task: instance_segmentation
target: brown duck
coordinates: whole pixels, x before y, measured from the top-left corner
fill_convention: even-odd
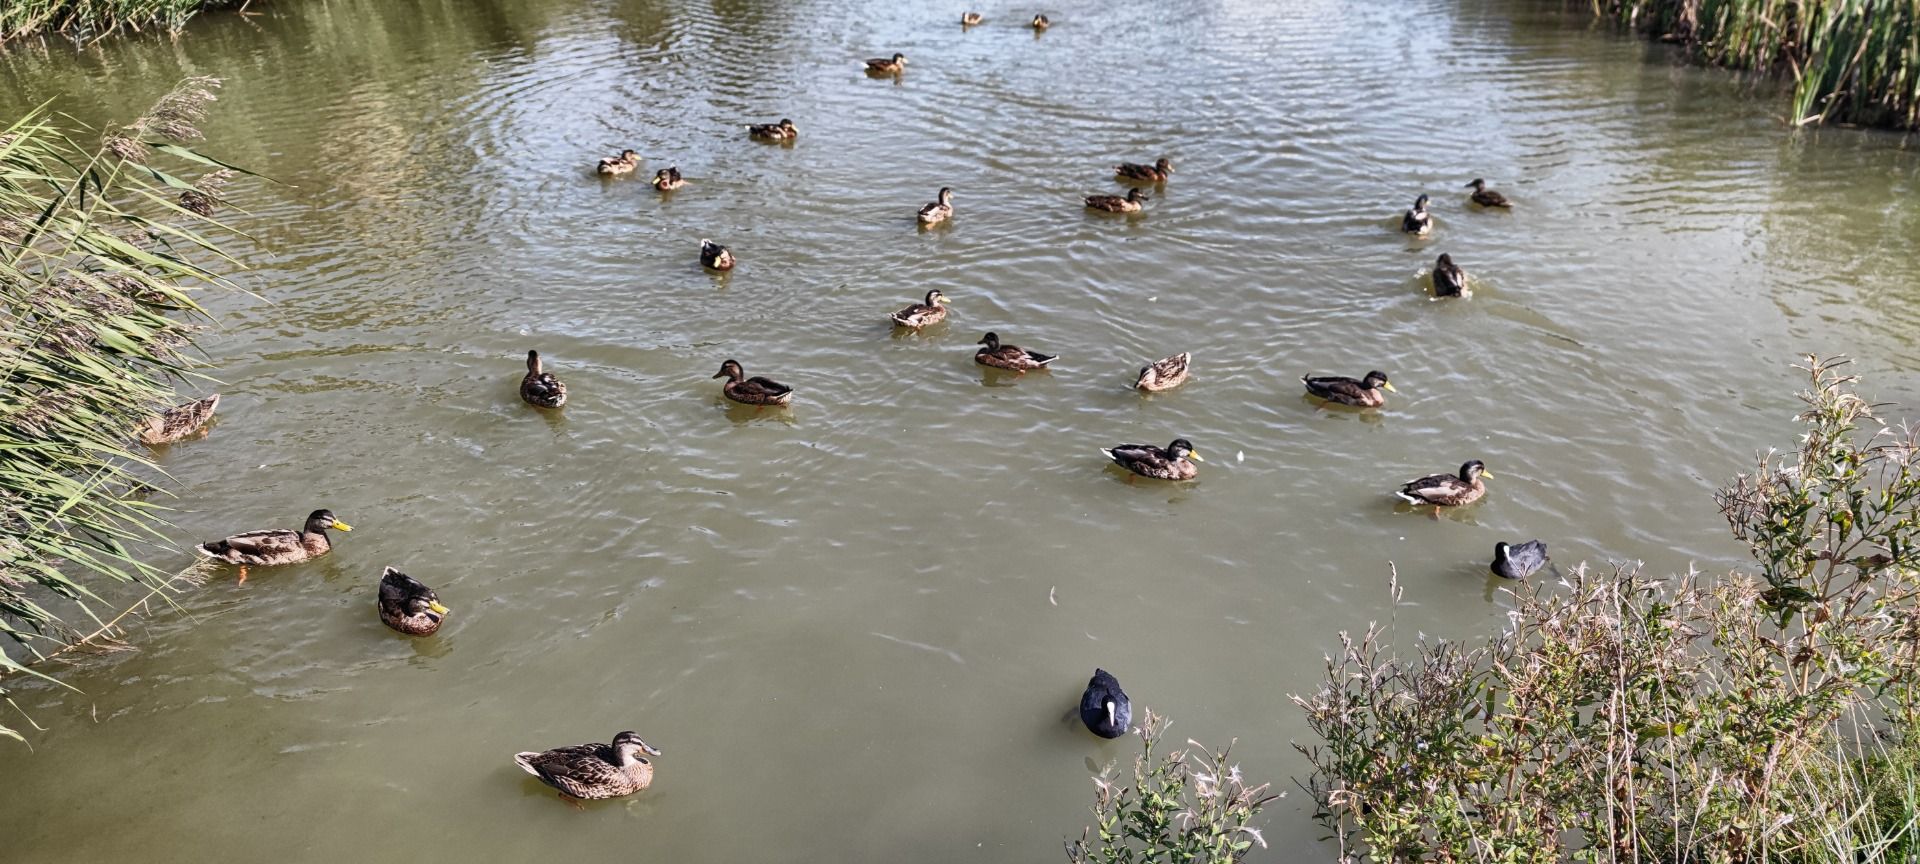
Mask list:
[[[759,406],[784,406],[790,404],[793,397],[793,389],[769,378],[757,376],[749,378],[745,377],[743,369],[737,361],[728,358],[713,379],[726,378],[728,382],[722,387],[725,397],[737,403]]]
[[[995,332],[987,332],[977,344],[985,346],[975,353],[976,363],[984,366],[1022,372],[1044,368],[1057,359],[1057,355],[1049,355],[1030,351],[1011,344],[1002,344]]]
[[[204,398],[170,408],[148,419],[137,428],[138,438],[147,445],[154,446],[174,443],[200,431],[215,413],[220,399],[219,393]]]

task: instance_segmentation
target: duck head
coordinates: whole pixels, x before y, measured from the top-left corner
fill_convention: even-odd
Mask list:
[[[1197,462],[1206,461],[1195,450],[1191,442],[1183,438],[1177,438],[1170,443],[1167,449],[1168,453],[1176,460],[1186,459]]]
[[[1397,392],[1384,372],[1375,370],[1368,373],[1363,380],[1363,386],[1369,389],[1384,388],[1391,392]]]
[[[997,351],[1000,347],[1000,341],[997,333],[989,331],[976,344],[986,346],[986,350],[991,351]]]
[[[615,736],[610,746],[615,751],[619,764],[624,765],[648,761],[641,755],[660,756],[661,752],[645,742],[633,731],[624,731]]]
[[[1463,464],[1458,475],[1460,479],[1470,484],[1477,482],[1482,478],[1493,478],[1491,472],[1487,471],[1483,462],[1479,460],[1472,460]]]
[[[937,306],[941,304],[950,304],[949,300],[943,293],[936,289],[929,290],[925,296],[924,305],[931,307]]]
[[[305,524],[304,533],[323,533],[328,529],[351,531],[351,527],[338,519],[330,510],[322,509],[311,512]]]
[[[727,378],[731,381],[738,381],[744,379],[744,371],[740,364],[732,358],[724,361],[718,373],[711,377],[715,379]]]

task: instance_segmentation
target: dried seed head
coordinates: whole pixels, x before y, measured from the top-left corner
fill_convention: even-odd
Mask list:
[[[216,206],[223,202],[218,193],[233,178],[234,172],[228,169],[220,169],[204,175],[194,184],[194,188],[181,193],[179,200],[182,207],[203,217],[211,218],[214,214]]]
[[[119,134],[109,134],[105,141],[105,148],[114,155],[127,162],[138,164],[144,164],[147,157],[147,150],[139,142],[128,136]]]
[[[130,127],[139,132],[183,141],[198,140],[204,137],[196,125],[205,116],[207,108],[217,98],[212,91],[222,85],[220,79],[207,76],[195,76],[184,80],[155,103],[153,107]]]

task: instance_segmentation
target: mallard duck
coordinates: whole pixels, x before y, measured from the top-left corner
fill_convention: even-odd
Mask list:
[[[1302,380],[1310,395],[1333,402],[1358,407],[1378,407],[1384,404],[1385,398],[1381,391],[1397,392],[1384,372],[1371,371],[1361,380],[1340,376],[1303,376]]]
[[[1082,696],[1079,711],[1081,719],[1088,729],[1100,737],[1110,739],[1121,737],[1129,731],[1131,715],[1130,700],[1116,679],[1103,669],[1097,667]]]
[[[1133,188],[1124,197],[1111,195],[1098,195],[1085,198],[1085,206],[1090,209],[1118,213],[1128,213],[1139,212],[1142,208],[1142,203],[1150,198],[1138,188]]]
[[[1191,443],[1183,438],[1176,438],[1165,448],[1142,444],[1122,444],[1101,451],[1115,463],[1137,475],[1156,479],[1181,481],[1194,479],[1198,470],[1192,463],[1205,461],[1194,449]]]
[[[942,187],[937,194],[937,200],[923,206],[918,212],[917,218],[919,223],[923,225],[935,225],[948,219],[953,215],[952,198],[952,190],[948,187]]]
[[[676,165],[657,171],[652,181],[652,185],[658,190],[663,192],[672,191],[682,187],[685,183]]]
[[[627,149],[617,156],[604,158],[598,161],[597,173],[604,175],[623,175],[631,172],[636,169],[640,161],[639,155],[635,150]]]
[[[1043,30],[1049,27],[1051,22],[1047,16],[1042,14],[1036,14],[1030,22],[1030,28],[1037,30]]]
[[[1532,540],[1517,545],[1501,542],[1496,543],[1493,560],[1489,568],[1496,576],[1509,579],[1524,579],[1539,571],[1548,561],[1546,545],[1540,540]]]
[[[564,383],[551,374],[543,371],[542,361],[536,350],[529,350],[527,357],[527,372],[520,385],[520,394],[524,401],[531,405],[542,408],[555,409],[563,407],[567,399],[567,389]]]
[[[1166,158],[1162,157],[1151,165],[1131,163],[1122,163],[1114,167],[1115,174],[1120,178],[1158,183],[1164,183],[1174,171],[1172,163]]]
[[[1411,208],[1404,214],[1401,226],[1403,232],[1420,236],[1424,236],[1430,233],[1433,227],[1432,218],[1428,211],[1429,196],[1422,194],[1417,197]]]
[[[904,67],[907,63],[907,59],[904,54],[896,53],[890,58],[876,58],[864,60],[864,65],[867,72],[874,74],[897,74],[903,71]]]
[[[978,25],[984,22],[983,14],[977,12],[967,11],[961,15],[960,22],[964,28]]]
[[[975,353],[975,360],[980,365],[1022,372],[1043,368],[1058,359],[1057,355],[1049,355],[1028,351],[1014,345],[1001,343],[996,333],[988,332],[976,344],[986,346]]]
[[[406,635],[425,636],[435,633],[450,610],[440,603],[435,590],[388,565],[383,571],[377,602],[379,617],[389,627]]]
[[[1471,504],[1483,497],[1486,489],[1483,479],[1493,476],[1478,459],[1463,464],[1457,476],[1445,474],[1431,475],[1406,483],[1396,492],[1396,496],[1416,505],[1432,505],[1437,509],[1442,506],[1455,507]]]
[[[701,239],[700,261],[703,266],[714,270],[727,271],[735,267],[736,261],[730,250],[726,247],[707,239]]]
[[[749,132],[751,137],[774,141],[792,141],[797,139],[797,129],[791,120],[784,118],[775,124],[750,124],[745,127]]]
[[[1136,388],[1144,392],[1158,392],[1171,389],[1185,382],[1189,374],[1190,353],[1184,352],[1155,362],[1141,369],[1135,383]]]
[[[895,325],[917,330],[942,322],[947,318],[948,311],[943,304],[950,302],[938,289],[928,291],[922,303],[913,304],[893,313],[889,317]]]
[[[611,744],[594,743],[553,749],[542,752],[522,752],[515,755],[513,762],[568,799],[600,800],[626,796],[649,788],[653,775],[653,766],[645,756],[660,756],[660,751],[642,741],[634,731],[624,731],[615,736]]]
[[[1459,297],[1468,295],[1467,274],[1453,262],[1449,254],[1439,255],[1432,272],[1432,280],[1436,296],[1445,297]]]
[[[218,393],[207,397],[170,408],[148,419],[137,428],[138,439],[147,445],[155,446],[177,442],[199,431],[214,415],[221,397]]]
[[[1475,190],[1469,198],[1472,202],[1483,207],[1494,208],[1509,208],[1513,205],[1504,195],[1497,191],[1487,188],[1484,179],[1476,178],[1465,186]]]
[[[322,509],[310,513],[302,530],[275,529],[247,532],[197,545],[195,551],[208,558],[239,565],[239,581],[245,583],[248,566],[273,566],[300,563],[327,554],[332,546],[326,530],[352,531],[350,526],[338,520],[330,510]]]
[[[789,404],[794,396],[791,388],[765,377],[745,378],[743,368],[735,360],[727,359],[713,379],[728,378],[727,383],[722,387],[725,397],[737,403],[760,406],[784,406]]]

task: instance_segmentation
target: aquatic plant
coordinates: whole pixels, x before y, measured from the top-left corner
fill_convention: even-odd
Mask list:
[[[45,105],[0,131],[0,390],[0,633],[12,640],[13,651],[0,650],[0,675],[26,672],[25,664],[52,656],[81,636],[62,615],[83,617],[97,635],[112,625],[101,615],[108,587],[127,582],[162,591],[171,580],[136,558],[135,547],[158,541],[159,507],[145,499],[148,489],[133,473],[146,459],[132,449],[135,424],[175,399],[171,383],[191,374],[196,363],[186,356],[200,310],[190,294],[208,287],[231,287],[219,271],[240,267],[206,237],[220,226],[212,215],[229,168],[175,142],[200,137],[196,127],[220,82],[196,77],[182,83],[132,124],[108,130],[97,146],[82,146]],[[197,184],[150,164],[157,155],[211,172]],[[20,736],[1,724],[0,735]]]
[[[1080,838],[1065,845],[1070,864],[1229,864],[1240,860],[1256,846],[1265,847],[1264,838],[1251,823],[1265,805],[1281,796],[1269,793],[1269,784],[1250,785],[1229,758],[1230,746],[1215,753],[1189,739],[1188,747],[1155,756],[1169,722],[1148,709],[1138,731],[1143,749],[1133,762],[1130,786],[1113,776],[1111,768],[1095,779],[1094,825],[1085,828]]]
[[[205,9],[220,7],[243,7],[251,0],[0,0],[0,41],[41,33],[56,32],[84,40],[98,38],[120,30],[144,31],[150,29],[178,30],[195,14]]]

